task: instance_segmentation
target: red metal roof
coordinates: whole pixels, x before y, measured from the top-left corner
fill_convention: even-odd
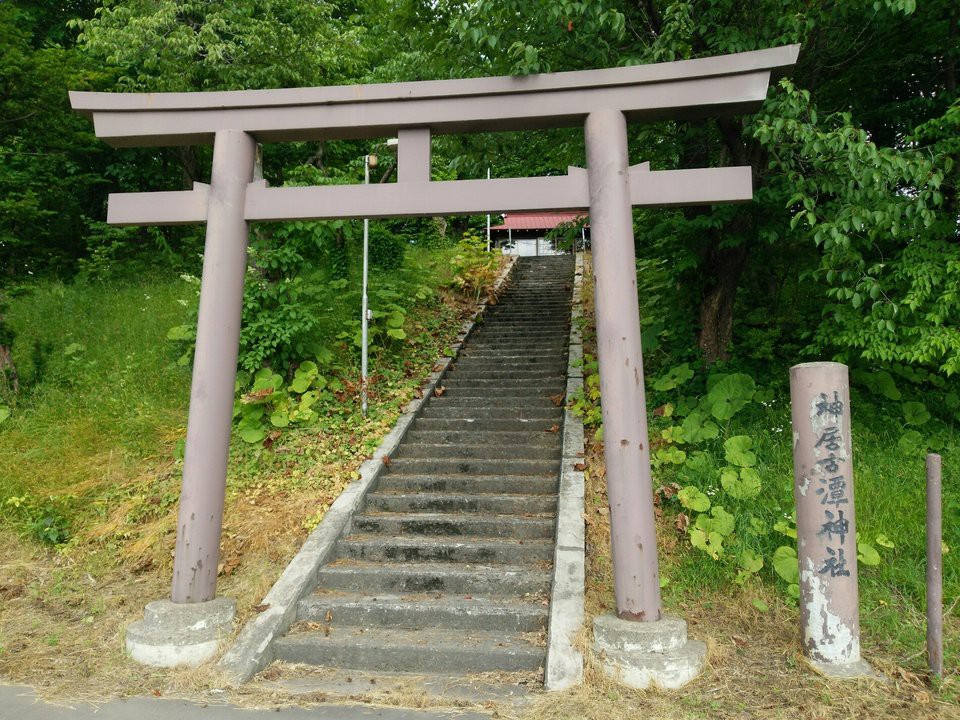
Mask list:
[[[491,227],[491,230],[536,230],[541,229],[548,230],[556,227],[561,224],[572,222],[586,216],[586,212],[569,212],[560,211],[556,212],[530,212],[508,213],[503,215],[503,224]]]

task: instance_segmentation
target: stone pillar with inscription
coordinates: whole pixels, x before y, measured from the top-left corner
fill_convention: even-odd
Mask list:
[[[803,649],[813,668],[831,677],[854,677],[874,675],[872,668],[860,657],[860,642],[857,556],[848,372],[847,365],[830,362],[796,364],[790,371],[796,513],[797,523],[800,599]]]

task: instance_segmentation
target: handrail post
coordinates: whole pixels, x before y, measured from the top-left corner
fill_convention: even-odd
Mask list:
[[[932,676],[942,677],[944,669],[943,650],[943,589],[942,556],[942,457],[934,453],[928,453],[926,460],[926,537],[927,562],[926,575],[927,593],[926,597],[928,665]]]

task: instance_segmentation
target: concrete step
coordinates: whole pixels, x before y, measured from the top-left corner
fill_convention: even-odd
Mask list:
[[[532,355],[521,351],[513,352],[508,352],[501,349],[489,348],[471,348],[461,351],[461,359],[480,360],[490,363],[497,363],[503,366],[555,362],[559,359],[565,362],[567,357],[567,350],[565,346],[562,352]]]
[[[372,535],[354,535],[339,543],[337,556],[348,559],[387,562],[398,562],[492,564],[522,564],[551,563],[553,556],[553,543],[547,540],[537,541],[532,540],[522,541],[499,539],[457,539]]]
[[[525,357],[519,356],[507,362],[500,360],[462,356],[449,372],[453,373],[468,372],[493,373],[497,372],[510,374],[515,373],[554,373],[558,375],[567,375],[567,363],[563,358],[541,357],[534,355]]]
[[[479,353],[501,358],[515,356],[536,356],[566,359],[567,347],[567,338],[564,337],[563,341],[534,343],[522,340],[514,341],[479,341],[473,344],[473,353],[469,357],[474,357]]]
[[[379,491],[368,495],[366,508],[367,512],[399,512],[404,513],[421,512],[444,513],[541,514],[551,514],[556,512],[557,502],[556,497],[545,495],[540,496],[521,494],[474,494],[430,493],[391,493]]]
[[[519,391],[525,391],[544,396],[549,396],[558,393],[557,388],[565,389],[566,378],[560,377],[548,377],[502,380],[496,380],[456,376],[443,377],[440,385],[445,389],[450,390],[457,389],[462,395],[464,390],[476,390],[475,394],[494,393],[515,393]]]
[[[480,594],[493,597],[514,597],[548,592],[552,578],[549,569],[537,569],[527,565],[465,565],[445,563],[391,563],[348,560],[338,560],[320,569],[317,584],[325,589],[373,594],[388,593],[438,593],[442,595],[465,595]]]
[[[521,300],[532,303],[546,303],[553,302],[570,304],[570,290],[565,290],[567,279],[547,279],[536,286],[524,288],[521,277],[521,281],[501,294],[497,307],[502,307],[507,304],[504,300],[512,304],[516,301]]]
[[[446,388],[459,387],[471,387],[494,389],[531,389],[544,388],[544,392],[557,386],[565,386],[566,380],[565,376],[549,375],[542,375],[530,377],[496,378],[486,378],[473,376],[470,372],[459,369],[452,373],[446,374],[440,383]]]
[[[443,597],[424,596],[414,599],[403,595],[370,596],[319,591],[298,602],[298,621],[329,624],[332,633],[345,625],[373,627],[419,629],[428,628],[459,628],[463,630],[481,630],[507,632],[537,632],[546,626],[547,605],[537,602],[525,602],[502,598],[470,597]]]
[[[550,426],[540,427],[527,423],[523,429],[511,431],[500,431],[481,428],[466,430],[434,430],[420,429],[420,424],[415,424],[412,430],[408,431],[404,439],[404,443],[438,445],[505,445],[540,446],[549,447],[558,452],[562,443],[562,439],[559,432],[549,432]]]
[[[537,296],[514,294],[505,295],[497,305],[485,314],[486,320],[501,314],[524,314],[531,315],[538,312],[563,320],[562,309],[571,307],[570,298],[552,293],[541,296]],[[570,319],[568,314],[565,319]]]
[[[443,398],[438,404],[477,406],[487,406],[494,405],[505,407],[513,405],[546,406],[562,401],[564,390],[563,386],[539,386],[530,388],[516,387],[498,388],[454,385],[449,387],[445,385]]]
[[[415,630],[347,627],[336,630],[297,633],[278,640],[275,646],[276,659],[288,662],[378,671],[396,671],[459,674],[499,671],[503,672],[535,670],[544,663],[545,648],[528,642],[519,635],[487,632],[476,630],[468,633],[460,629],[446,630]]]
[[[558,302],[550,304],[533,304],[528,307],[517,307],[512,303],[501,305],[486,314],[485,324],[496,322],[501,322],[505,319],[523,322],[533,322],[545,318],[558,321],[569,321],[569,312],[571,305],[567,302]]]
[[[424,535],[433,536],[510,538],[520,540],[553,538],[556,518],[539,516],[525,517],[510,515],[471,515],[452,513],[394,513],[372,514],[366,513],[355,517],[353,526],[355,531],[363,533],[381,533],[391,535]]]
[[[539,341],[547,341],[566,337],[569,331],[567,327],[559,327],[555,329],[544,329],[540,323],[525,325],[513,323],[501,323],[495,326],[489,326],[476,330],[469,340],[473,344],[490,339],[504,338],[513,339],[524,337]]]
[[[545,433],[549,432],[560,416],[562,410],[558,407],[556,411],[549,411],[543,417],[530,419],[526,418],[486,417],[465,417],[461,418],[421,417],[417,418],[410,432],[477,432],[481,433],[492,432],[518,432]]]
[[[550,461],[556,459],[560,452],[559,446],[528,445],[524,444],[501,445],[493,444],[458,445],[446,444],[423,444],[403,442],[393,456],[393,460],[408,459],[472,459],[505,460],[521,459]]]
[[[532,353],[554,350],[558,352],[566,352],[567,336],[546,336],[542,338],[532,338],[522,335],[508,337],[490,338],[478,337],[470,342],[473,350],[484,349],[495,349],[499,350],[514,349]]]
[[[453,398],[453,390],[458,395],[469,395],[486,396],[491,398],[525,400],[541,397],[549,397],[563,391],[566,387],[567,378],[538,378],[494,380],[476,379],[468,377],[452,377],[443,379],[443,386],[447,398]]]
[[[471,360],[460,363],[443,377],[444,381],[451,380],[538,380],[558,378],[564,380],[566,376],[566,364],[561,368],[559,363],[537,367],[513,367],[501,365],[497,366],[490,363],[481,364]]]
[[[502,459],[467,458],[398,458],[390,462],[389,471],[408,474],[490,474],[543,475],[559,472],[560,460],[558,455],[555,459],[542,459],[528,460],[516,458]]]
[[[541,316],[527,320],[500,317],[488,320],[474,330],[478,334],[495,332],[504,333],[517,333],[525,331],[541,335],[555,335],[564,331],[569,325],[569,319],[547,317]]]
[[[386,492],[408,492],[431,493],[447,492],[456,493],[522,493],[528,495],[556,495],[559,483],[557,476],[503,475],[402,475],[393,473],[382,477],[377,491]]]
[[[542,332],[539,326],[518,326],[512,324],[508,327],[486,328],[478,330],[469,338],[471,345],[485,342],[489,339],[505,339],[512,340],[525,337],[532,341],[543,342],[566,338],[569,330],[559,329],[554,332]]]
[[[567,351],[565,347],[561,354],[544,355],[502,352],[494,358],[478,358],[476,353],[491,353],[491,349],[481,350],[471,344],[466,346],[461,350],[458,358],[454,364],[454,368],[468,361],[475,363],[479,362],[494,363],[500,368],[531,369],[527,366],[534,366],[534,370],[541,365],[554,365],[562,363],[564,370]],[[563,338],[568,339],[568,334],[564,334]]]
[[[483,405],[451,403],[443,404],[429,404],[424,408],[418,421],[427,420],[437,420],[461,422],[495,420],[502,420],[510,423],[523,422],[549,423],[555,423],[562,420],[563,410],[551,401],[532,406],[528,403],[516,405]]]
[[[505,411],[526,409],[539,411],[563,407],[564,399],[562,392],[552,393],[548,391],[541,391],[534,395],[527,395],[520,392],[514,392],[499,396],[476,389],[466,389],[456,388],[445,392],[441,398],[433,397],[429,404],[437,407],[477,409],[486,408],[500,408]]]

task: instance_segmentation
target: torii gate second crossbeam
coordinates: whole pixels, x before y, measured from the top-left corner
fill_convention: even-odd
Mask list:
[[[661,612],[636,280],[631,206],[670,206],[750,201],[752,194],[750,167],[653,171],[646,165],[628,167],[626,122],[694,118],[754,111],[766,97],[771,73],[788,69],[797,61],[798,45],[724,56],[632,67],[516,77],[253,91],[154,94],[70,93],[73,108],[93,118],[98,136],[115,146],[214,144],[211,183],[183,192],[111,194],[107,221],[123,225],[207,223],[206,241],[172,589],[173,603],[201,603],[215,598],[249,222],[309,219],[406,216],[589,208],[593,239],[598,344],[617,612],[621,618],[656,622]],[[528,129],[580,125],[585,127],[588,170],[573,168],[563,177],[430,182],[430,143],[432,134]],[[257,143],[395,135],[399,138],[397,184],[274,188],[253,179]]]

